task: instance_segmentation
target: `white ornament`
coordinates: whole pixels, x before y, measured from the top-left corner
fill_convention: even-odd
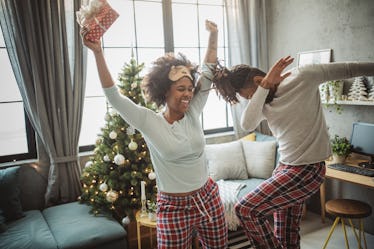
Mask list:
[[[130,222],[130,218],[127,216],[122,219],[122,224],[126,226],[127,225],[129,225],[131,221]]]
[[[127,131],[127,135],[131,136],[135,134],[135,128],[131,126],[129,126],[126,131]]]
[[[129,149],[132,150],[136,150],[138,146],[137,143],[132,140],[131,141],[128,146]]]
[[[118,165],[120,165],[124,164],[125,160],[125,157],[121,154],[117,154],[114,158],[114,163]]]
[[[118,198],[118,192],[113,190],[109,190],[111,191],[108,191],[106,195],[106,199],[107,201],[112,203],[116,201]]]
[[[110,161],[110,157],[107,155],[106,154],[103,158],[103,159],[105,162],[109,162]]]
[[[106,192],[108,190],[108,186],[105,182],[103,183],[99,186],[99,188],[100,190],[104,192]]]
[[[106,121],[109,121],[111,117],[110,116],[107,112],[104,117],[105,122]]]
[[[96,139],[96,145],[100,145],[102,143],[102,139],[100,137]]]
[[[156,174],[152,171],[148,174],[148,178],[151,180],[157,179],[156,178]]]
[[[93,162],[91,161],[87,161],[85,165],[85,168],[91,167],[93,164]]]
[[[116,115],[117,113],[118,112],[114,109],[110,109],[109,113],[112,117]]]
[[[116,139],[117,137],[117,133],[114,131],[112,131],[109,133],[109,137],[112,139]]]
[[[133,89],[137,87],[137,83],[135,82],[131,84],[131,89]]]

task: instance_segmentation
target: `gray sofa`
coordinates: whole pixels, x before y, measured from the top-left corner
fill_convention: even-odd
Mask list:
[[[86,205],[75,202],[44,208],[44,195],[46,184],[46,180],[38,172],[39,169],[37,165],[23,165],[0,170],[0,249],[44,249],[59,248],[70,249],[77,248],[84,249],[88,248],[103,249],[128,249],[127,232],[116,220],[103,216],[94,216],[89,213],[90,207]]]
[[[208,144],[205,149],[206,157],[210,175],[218,184],[222,201],[225,207],[225,215],[229,230],[235,231],[240,224],[238,219],[235,213],[234,206],[237,201],[251,191],[265,180],[271,176],[272,172],[277,165],[279,159],[278,146],[274,137],[262,134],[258,132],[256,132],[241,139],[229,142],[216,144]],[[254,136],[256,141],[250,141]]]

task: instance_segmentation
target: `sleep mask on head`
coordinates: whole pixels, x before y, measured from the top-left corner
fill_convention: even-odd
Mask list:
[[[168,77],[171,81],[175,82],[184,77],[187,77],[191,79],[191,81],[193,81],[193,77],[191,75],[190,71],[186,66],[180,65],[178,66],[172,66],[168,75]]]

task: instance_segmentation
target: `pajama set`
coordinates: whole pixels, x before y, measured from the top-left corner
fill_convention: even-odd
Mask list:
[[[205,141],[199,118],[206,103],[211,85],[212,72],[209,68],[212,64],[203,64],[202,69],[202,74],[199,80],[201,85],[200,91],[194,95],[187,111],[182,119],[177,121],[172,124],[168,123],[162,114],[138,105],[119,93],[117,87],[104,88],[104,92],[108,100],[126,122],[141,132],[148,146],[156,177],[157,186],[159,191],[157,201],[157,240],[159,249],[164,248],[186,249],[191,246],[193,230],[197,232],[204,248],[210,248],[222,249],[227,247],[227,229],[224,216],[224,208],[219,195],[217,184],[209,178],[207,166],[204,153]],[[176,196],[172,193],[191,193],[184,196]]]
[[[255,249],[289,249],[300,248],[299,224],[302,212],[302,206],[306,199],[317,191],[324,179],[325,171],[324,160],[331,156],[331,151],[328,134],[319,93],[319,84],[331,80],[346,79],[358,76],[369,75],[374,75],[374,63],[364,63],[354,62],[350,63],[337,63],[310,65],[300,68],[291,69],[291,75],[282,81],[278,87],[272,102],[266,104],[265,100],[269,90],[259,86],[246,107],[241,118],[241,124],[245,130],[254,130],[262,120],[266,119],[273,134],[277,139],[279,146],[280,162],[270,178],[265,181],[254,190],[242,198],[235,206],[235,210],[247,235]],[[272,213],[274,218],[274,230],[272,230],[267,218]]]

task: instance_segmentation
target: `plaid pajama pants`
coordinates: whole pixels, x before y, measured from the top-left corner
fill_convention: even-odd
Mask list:
[[[224,215],[224,208],[219,195],[218,185],[210,178],[205,185],[201,189],[189,196],[181,197],[177,197],[159,193],[157,202],[158,206],[157,213],[157,243],[159,249],[188,249],[192,244],[192,234],[196,230],[203,248],[212,249],[222,249],[227,248],[228,238],[228,232]]]
[[[325,171],[325,166],[324,162],[314,164],[295,166],[280,164],[274,171],[272,176],[261,184],[254,190],[246,195],[235,205],[235,211],[247,236],[255,249],[300,249],[300,244],[299,225],[302,213],[302,206],[306,199],[316,192],[324,179]],[[274,233],[272,230],[267,217],[272,213],[274,217]]]

